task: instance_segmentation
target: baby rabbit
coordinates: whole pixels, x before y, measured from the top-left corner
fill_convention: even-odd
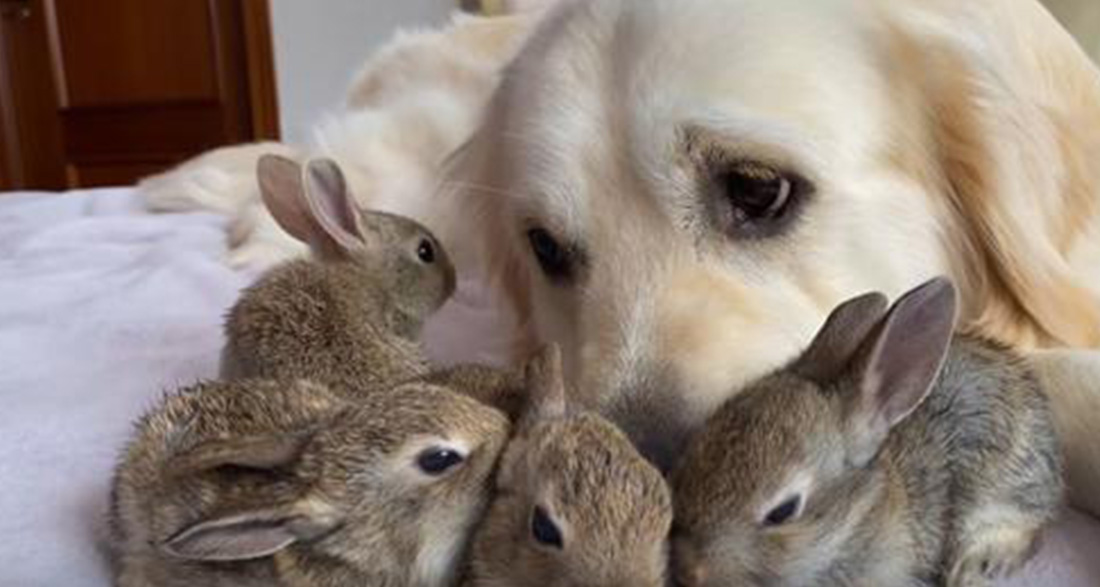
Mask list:
[[[424,320],[447,300],[456,286],[452,263],[431,232],[413,220],[381,212],[358,212],[339,168],[330,160],[312,160],[303,168],[291,160],[270,154],[259,160],[258,176],[264,201],[278,223],[292,235],[310,245],[314,259],[294,261],[272,270],[244,293],[225,321],[227,342],[222,359],[222,377],[228,379],[247,377],[284,379],[307,378],[329,385],[341,393],[360,395],[426,373],[427,364],[417,340]]]
[[[962,336],[952,338],[957,296],[951,282],[938,278],[906,294],[889,309],[882,294],[868,294],[846,302],[833,312],[808,349],[788,366],[752,384],[726,403],[692,441],[673,479],[676,516],[673,555],[678,583],[690,587],[741,585],[796,586],[976,586],[989,584],[992,577],[1013,571],[1028,559],[1040,530],[1055,516],[1063,494],[1059,452],[1046,399],[1018,356],[990,342]]]
[[[472,528],[484,513],[497,460],[510,432],[506,416],[474,400],[439,387],[413,383],[350,402],[320,385],[302,381],[288,384],[243,380],[199,385],[171,397],[140,421],[115,476],[111,510],[114,552],[119,587],[380,586],[442,587],[452,585]]]
[[[671,525],[671,496],[663,478],[613,425],[591,412],[566,416],[559,350],[551,346],[541,360],[528,363],[529,406],[501,459],[496,485],[497,493],[473,539],[471,559],[463,585],[470,587],[589,587],[663,587],[666,578],[668,533]]]

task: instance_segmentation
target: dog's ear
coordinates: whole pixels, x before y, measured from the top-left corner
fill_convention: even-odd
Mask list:
[[[891,80],[910,106],[897,119],[914,121],[900,124],[916,130],[894,142],[909,143],[897,150],[904,166],[934,194],[942,194],[949,227],[943,232],[954,257],[964,261],[955,273],[969,325],[990,336],[1027,343],[1090,346],[1100,345],[1100,296],[1085,283],[1084,265],[1071,266],[1071,259],[1100,225],[1100,144],[1100,75],[1078,45],[1038,2],[1027,0],[979,0],[971,2],[897,2],[896,25],[904,29],[889,35],[895,54]]]

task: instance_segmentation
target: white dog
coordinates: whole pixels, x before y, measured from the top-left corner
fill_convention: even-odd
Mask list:
[[[680,438],[746,381],[794,356],[839,301],[873,289],[895,295],[936,274],[950,275],[961,287],[963,326],[1023,347],[1100,347],[1100,76],[1083,52],[1036,0],[595,0],[566,2],[548,16],[506,75],[485,126],[461,156],[456,182],[468,188],[448,197],[452,247],[463,249],[475,225],[482,247],[459,252],[460,268],[497,278],[528,325],[528,341],[559,341],[567,351],[567,369],[583,401],[613,416],[659,462],[673,458]],[[1070,443],[1096,445],[1078,424],[1100,422],[1100,388],[1054,398]],[[1100,494],[1099,446],[1088,459],[1070,462],[1076,472],[1091,470],[1093,487]]]

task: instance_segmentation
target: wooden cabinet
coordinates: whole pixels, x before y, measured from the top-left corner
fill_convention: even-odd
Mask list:
[[[3,13],[0,37],[3,54],[0,63],[0,160],[0,186],[7,188],[63,188],[126,184],[214,146],[277,137],[277,116],[267,0],[0,0]]]

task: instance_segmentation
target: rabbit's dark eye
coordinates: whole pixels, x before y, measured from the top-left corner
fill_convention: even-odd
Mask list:
[[[778,526],[786,523],[792,520],[799,512],[801,501],[801,496],[796,495],[769,511],[764,520],[764,526]]]
[[[421,261],[426,264],[430,264],[434,262],[436,256],[434,247],[431,242],[425,239],[420,242],[417,249],[417,255],[420,260]]]
[[[561,245],[546,229],[536,228],[528,231],[527,236],[531,249],[537,260],[544,274],[553,281],[567,281],[574,275],[574,261],[573,256],[569,250]]]
[[[554,547],[559,549],[563,547],[563,539],[560,530],[547,513],[542,507],[535,507],[531,521],[531,532],[536,541],[544,545]]]
[[[429,448],[420,453],[417,459],[417,466],[426,474],[432,476],[437,476],[441,475],[464,462],[465,458],[463,455],[456,451],[444,448]]]

